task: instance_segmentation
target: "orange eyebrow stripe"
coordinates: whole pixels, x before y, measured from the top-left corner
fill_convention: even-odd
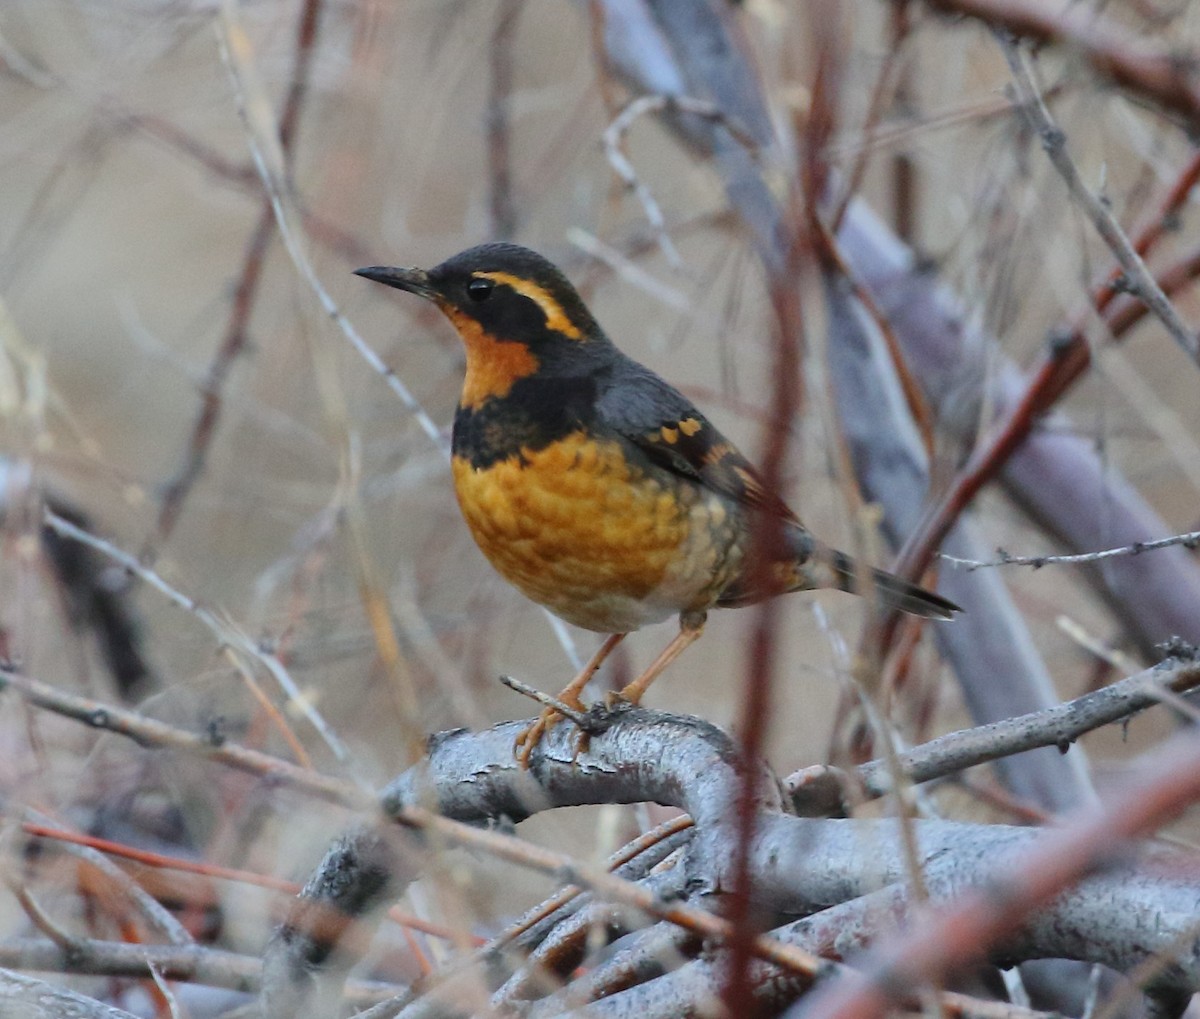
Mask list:
[[[571,320],[557,300],[544,288],[532,281],[506,272],[474,272],[475,277],[489,279],[509,287],[515,292],[535,302],[542,311],[546,319],[546,327],[576,341],[583,338],[578,327]]]

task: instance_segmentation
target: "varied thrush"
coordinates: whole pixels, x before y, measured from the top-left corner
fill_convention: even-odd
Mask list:
[[[959,608],[950,601],[880,570],[858,565],[852,558],[819,542],[775,493],[766,490],[754,467],[687,398],[652,371],[623,354],[605,334],[567,278],[551,262],[525,247],[500,243],[475,246],[430,269],[375,267],[356,270],[358,275],[433,300],[455,326],[466,348],[466,375],[453,424],[452,471],[458,502],[474,539],[495,568],[521,592],[571,624],[611,635],[558,699],[581,710],[580,692],[606,657],[626,633],[677,615],[681,630],[646,671],[621,691],[622,698],[636,703],[659,674],[700,635],[709,609],[747,605],[784,592],[829,588],[873,595],[881,604],[923,617],[950,619]],[[756,566],[750,555],[756,522],[772,516],[782,533],[782,546],[770,562]],[[558,713],[549,708],[516,742],[523,765]]]

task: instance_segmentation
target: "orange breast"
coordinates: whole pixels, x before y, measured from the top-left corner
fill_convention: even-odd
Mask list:
[[[602,632],[625,632],[683,611],[707,608],[714,603],[731,565],[731,552],[740,560],[740,543],[732,540],[721,499],[679,479],[654,477],[626,462],[619,443],[596,441],[579,432],[538,451],[529,451],[483,468],[473,468],[465,458],[454,457],[453,472],[459,505],[478,545],[499,572],[526,595],[571,623]]]

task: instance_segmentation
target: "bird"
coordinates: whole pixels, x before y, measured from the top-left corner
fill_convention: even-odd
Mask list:
[[[783,593],[833,588],[864,595],[877,605],[928,618],[949,620],[961,609],[946,598],[856,560],[818,540],[745,457],[692,402],[659,375],[622,352],[608,337],[565,274],[541,254],[513,243],[486,243],[460,252],[430,269],[375,266],[355,270],[355,275],[433,301],[457,331],[465,348],[466,370],[452,428],[451,469],[459,508],[476,543],[495,569],[524,595],[567,622],[608,636],[556,700],[582,713],[584,687],[626,634],[677,616],[679,631],[648,668],[619,692],[619,699],[636,704],[662,672],[701,635],[710,609],[746,606]],[[524,769],[547,730],[563,716],[549,707],[515,740],[516,757]],[[777,533],[765,562],[753,542],[765,520]]]

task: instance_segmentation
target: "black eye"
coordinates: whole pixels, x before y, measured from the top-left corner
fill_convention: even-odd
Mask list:
[[[491,295],[494,288],[494,283],[490,280],[482,278],[473,278],[468,282],[466,290],[469,297],[476,302],[482,302],[488,299]]]

